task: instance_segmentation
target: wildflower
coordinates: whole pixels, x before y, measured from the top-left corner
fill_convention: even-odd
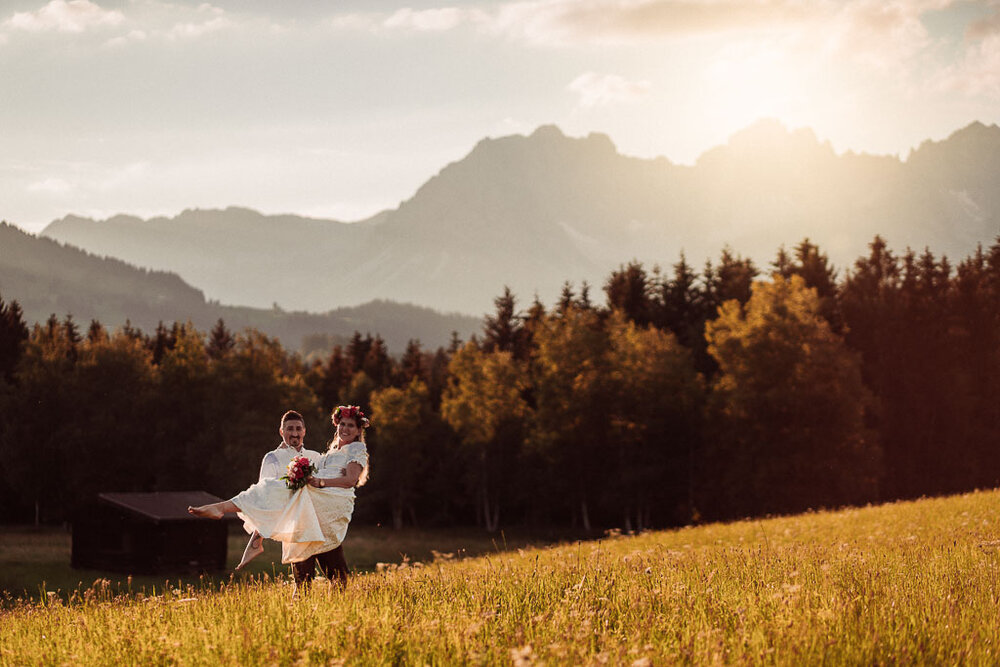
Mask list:
[[[510,656],[515,667],[525,667],[532,664],[534,657],[535,657],[532,646],[530,644],[517,648],[510,649]]]

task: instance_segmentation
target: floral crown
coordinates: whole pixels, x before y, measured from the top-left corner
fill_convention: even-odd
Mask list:
[[[334,425],[339,425],[342,419],[347,418],[351,418],[355,419],[359,427],[364,428],[369,426],[369,421],[359,406],[353,405],[346,406],[343,405],[336,407],[332,414],[332,421]]]

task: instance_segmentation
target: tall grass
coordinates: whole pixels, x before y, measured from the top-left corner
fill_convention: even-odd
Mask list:
[[[164,588],[166,578],[175,583],[193,581],[200,583],[226,581],[239,561],[247,540],[247,534],[234,525],[229,537],[227,570],[202,577],[187,575],[134,575],[70,567],[71,535],[68,530],[58,528],[0,527],[0,607],[11,597],[38,597],[43,586],[65,599],[76,589],[85,588],[84,583],[107,579],[110,590],[141,592]],[[463,557],[540,544],[548,544],[567,537],[563,532],[517,530],[514,534],[494,536],[479,531],[459,530],[422,530],[410,528],[402,530],[363,525],[351,527],[345,548],[348,564],[356,572],[374,571],[380,562],[393,563],[404,559],[425,561],[432,558],[434,552],[450,552]],[[289,566],[281,565],[281,544],[265,539],[263,554],[252,562],[238,577],[289,574]]]
[[[215,663],[400,663],[631,664],[747,662],[758,663],[997,663],[1000,638],[1000,553],[995,523],[1000,493],[979,492],[956,497],[684,529],[545,548],[533,548],[460,560],[441,555],[431,562],[410,562],[353,578],[345,593],[321,584],[293,596],[291,584],[283,578],[160,591],[140,598],[117,597],[99,583],[67,603],[55,596],[46,601],[20,603],[0,616],[0,664]]]

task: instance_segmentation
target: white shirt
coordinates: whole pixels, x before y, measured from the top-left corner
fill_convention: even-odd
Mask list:
[[[304,447],[298,451],[282,442],[277,448],[267,453],[262,460],[259,476],[259,480],[270,478],[279,478],[286,474],[288,465],[295,456],[305,456],[315,465],[319,466],[321,454]]]

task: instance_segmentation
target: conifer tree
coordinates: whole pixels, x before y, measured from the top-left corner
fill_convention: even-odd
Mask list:
[[[97,319],[92,319],[87,331],[87,341],[90,343],[95,343],[107,337],[108,333],[102,324]]]
[[[653,313],[652,285],[649,277],[641,263],[633,261],[626,266],[620,266],[618,270],[614,271],[605,283],[604,289],[609,310],[621,312],[628,320],[640,326],[644,326],[652,322]]]
[[[463,343],[457,331],[452,331],[447,349],[447,353],[451,355],[455,354],[462,347]]]
[[[718,267],[713,267],[711,263],[707,263],[703,277],[706,301],[711,311],[729,300],[735,300],[742,304],[749,300],[754,279],[759,273],[753,261],[748,258],[743,258],[736,254],[727,246],[722,251]]]
[[[558,316],[564,316],[576,302],[575,294],[569,281],[565,281],[562,287],[555,311]]]
[[[15,300],[7,304],[0,296],[0,379],[9,383],[13,380],[14,372],[23,353],[23,347],[29,336],[29,330],[23,318],[23,314],[19,303]]]
[[[843,327],[843,320],[837,299],[837,272],[829,262],[827,255],[806,238],[795,247],[793,255],[789,255],[784,247],[780,248],[777,256],[772,265],[773,271],[787,280],[794,275],[802,277],[807,287],[815,289],[820,300],[821,315],[829,322],[834,331],[841,332]]]
[[[524,317],[525,344],[529,352],[529,356],[535,346],[534,341],[534,333],[539,327],[543,325],[547,315],[546,310],[536,292],[532,303]]]
[[[876,236],[869,245],[868,256],[857,259],[840,288],[840,307],[844,317],[847,344],[862,355],[862,371],[866,386],[874,395],[877,407],[873,412],[873,427],[879,435],[885,461],[882,491],[889,497],[903,497],[912,494],[918,467],[916,459],[908,455],[910,444],[906,436],[908,415],[900,411],[901,403],[893,398],[896,388],[900,387],[905,365],[900,342],[909,324],[905,322],[902,291],[903,277],[900,261],[881,237]]]
[[[672,276],[663,280],[660,286],[660,305],[661,319],[659,326],[673,332],[681,343],[695,352],[696,358],[704,355],[704,324],[710,315],[714,317],[714,312],[709,313],[709,306],[703,293],[698,288],[696,275],[686,260],[685,254],[681,253],[679,260],[673,266]]]
[[[346,351],[347,356],[351,363],[352,371],[362,370],[373,343],[373,337],[369,334],[363,337],[359,331],[355,331],[350,340],[347,346]]]
[[[145,340],[145,336],[141,330],[132,326],[130,319],[126,319],[125,323],[121,329],[121,333],[134,340]]]
[[[78,358],[79,352],[79,345],[82,340],[78,327],[73,320],[72,315],[67,314],[62,323],[63,336],[66,346],[66,352],[71,361],[75,362]]]
[[[381,336],[376,335],[369,345],[368,350],[361,368],[372,380],[378,387],[386,386],[390,383],[395,371],[394,365],[384,341]]]
[[[321,371],[319,384],[316,390],[323,412],[329,414],[337,405],[342,404],[342,397],[350,382],[352,374],[351,362],[345,354],[343,348],[336,344]]]
[[[217,360],[222,359],[232,351],[235,345],[235,338],[225,324],[222,318],[219,318],[209,334],[207,345],[207,352],[210,358]]]
[[[581,310],[592,310],[594,307],[590,295],[591,287],[587,281],[583,281],[581,285],[580,293],[574,304]]]
[[[429,374],[429,363],[426,355],[423,351],[419,340],[415,339],[410,339],[404,352],[399,364],[399,369],[400,385],[405,386],[409,385],[413,379],[417,379],[426,382]]]
[[[158,366],[163,356],[172,346],[171,333],[165,326],[162,320],[160,320],[149,342],[149,346],[152,356],[152,363]]]
[[[517,311],[516,300],[509,287],[505,286],[503,294],[494,300],[496,310],[494,314],[486,317],[483,330],[482,348],[487,352],[497,350],[509,352],[518,360],[524,360],[528,357],[527,334],[524,328],[523,318]]]
[[[446,386],[449,374],[448,367],[450,362],[451,356],[444,348],[439,347],[431,359],[428,375],[428,384],[429,396],[433,409],[439,413],[442,395]]]

